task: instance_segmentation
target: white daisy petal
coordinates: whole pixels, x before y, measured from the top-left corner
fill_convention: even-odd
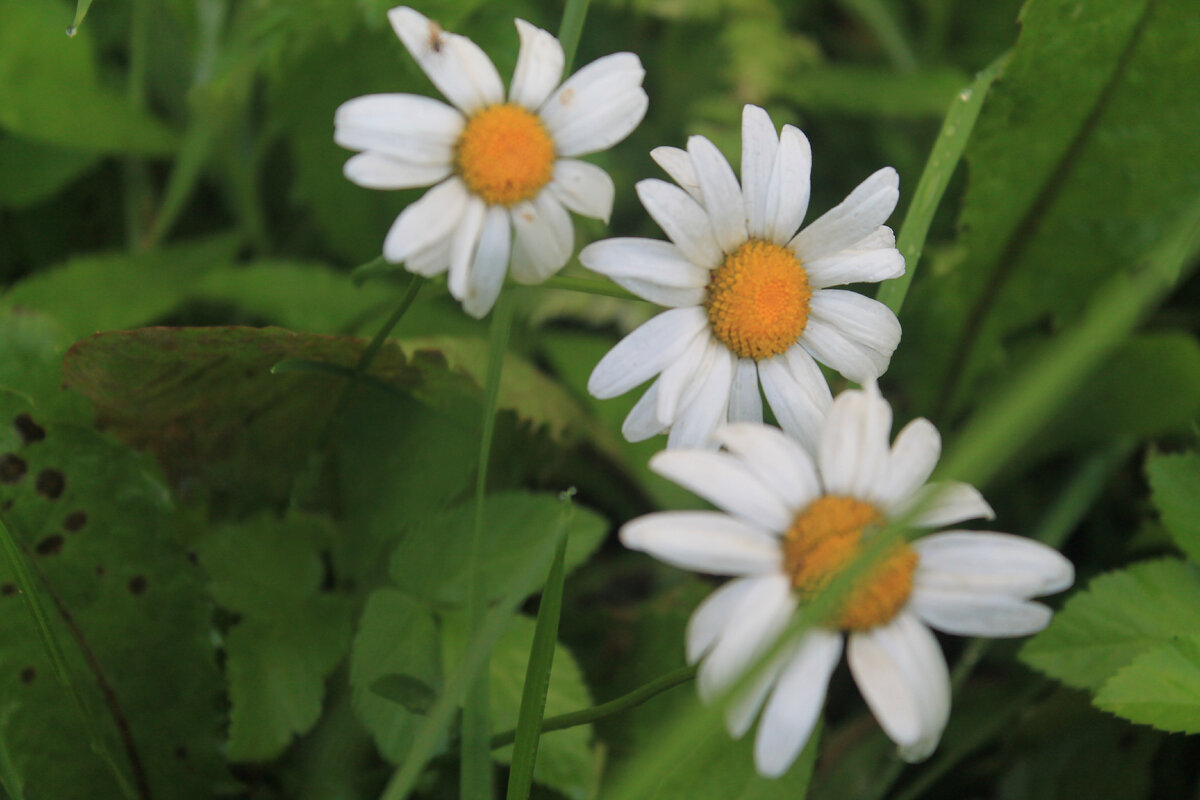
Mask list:
[[[530,110],[536,110],[543,103],[560,81],[564,65],[564,54],[560,43],[553,35],[521,19],[515,19],[520,41],[520,49],[509,92],[509,101]]]
[[[462,302],[464,310],[474,318],[482,318],[491,310],[503,286],[510,255],[512,232],[508,213],[502,206],[488,207],[471,267],[465,293]]]
[[[335,112],[334,142],[349,149],[374,151],[397,158],[409,163],[427,166],[439,165],[449,167],[453,161],[453,146],[465,124],[464,116],[452,107],[433,98],[407,94],[372,94],[358,97],[342,103]]]
[[[890,516],[904,516],[910,509],[917,508],[919,512],[910,523],[916,527],[938,528],[972,519],[994,519],[994,511],[975,487],[962,482],[946,481],[927,484],[920,492],[895,506],[895,512]]]
[[[708,215],[702,206],[681,189],[664,181],[653,179],[646,179],[637,183],[636,188],[639,198],[649,214],[692,263],[703,268],[712,269],[721,263],[723,254],[714,236]]]
[[[404,264],[407,271],[426,277],[432,277],[447,271],[450,257],[450,248],[453,237],[453,233],[433,242],[421,250],[411,254],[405,259]]]
[[[888,441],[892,420],[891,408],[880,395],[874,383],[869,381],[862,390],[845,390],[834,401],[822,426],[817,454],[817,461],[826,493],[856,497],[868,497],[888,466]]]
[[[788,349],[782,356],[786,366],[798,386],[807,394],[813,405],[820,409],[823,416],[832,402],[832,393],[820,367],[809,353],[798,343]]]
[[[810,315],[801,340],[805,348],[820,361],[830,366],[849,379],[861,384],[878,377],[887,369],[891,356],[900,340],[901,327],[894,313],[880,302],[852,291],[833,289],[815,290],[810,303]]]
[[[568,79],[539,109],[539,114],[555,141],[558,153],[563,156],[576,156],[609,148],[626,137],[644,117],[649,100],[641,85],[645,72],[638,57],[631,53],[618,53],[605,56],[585,66]]]
[[[817,259],[810,260],[803,263],[811,285],[815,290],[850,283],[874,283],[902,276],[905,271],[904,258],[895,247],[894,234],[888,244],[867,249],[852,248]],[[885,225],[879,229],[892,233]]]
[[[747,240],[744,205],[742,201],[742,193],[735,175],[728,162],[712,142],[701,136],[691,136],[688,140],[688,152],[699,182],[703,198],[703,205],[708,214],[717,242],[725,253],[731,253]]]
[[[384,241],[383,252],[388,261],[395,263],[402,262],[411,254],[426,248],[438,240],[445,237],[458,226],[466,209],[469,195],[464,183],[458,177],[452,177],[429,190],[422,198],[405,208],[391,227]]]
[[[747,232],[751,238],[768,238],[767,206],[772,172],[779,146],[779,137],[767,112],[760,107],[748,104],[744,106],[742,118],[742,139],[741,184],[744,201]]]
[[[673,424],[677,419],[682,409],[686,408],[688,399],[697,391],[715,362],[714,341],[707,331],[694,338],[688,346],[674,361],[665,367],[659,380],[659,393],[657,411],[658,419],[667,424]]]
[[[442,180],[449,176],[452,170],[449,164],[439,164],[417,163],[405,161],[375,152],[364,152],[354,156],[347,161],[343,171],[346,178],[357,185],[374,189],[399,189],[429,186]]]
[[[615,283],[637,296],[657,305],[669,308],[692,307],[700,305],[704,299],[706,291],[702,288],[683,288],[668,286],[636,278],[622,277],[613,279]]]
[[[941,438],[936,428],[928,419],[918,418],[908,423],[896,437],[889,453],[886,472],[872,497],[886,508],[892,506],[910,497],[925,484],[938,462],[941,451]]]
[[[1027,636],[1043,629],[1049,624],[1052,614],[1051,609],[1040,603],[1001,594],[988,595],[973,591],[957,591],[916,587],[910,600],[909,608],[930,626],[947,633],[962,636],[982,636],[1000,638]]]
[[[466,295],[469,271],[482,230],[487,206],[482,199],[472,196],[469,200],[459,225],[452,234],[450,252],[450,261],[448,275],[448,288],[452,296],[461,302]]]
[[[434,85],[457,107],[469,114],[487,106],[502,102],[504,98],[503,83],[493,64],[483,51],[468,38],[441,30],[441,27],[410,7],[396,7],[388,12],[389,21],[402,42]]]
[[[758,361],[759,375],[767,401],[781,427],[809,450],[815,450],[826,408],[814,403],[806,387],[800,384],[788,366],[785,358],[778,356]]]
[[[516,205],[510,211],[515,237],[520,244],[526,257],[519,261],[514,259],[510,270],[514,281],[526,284],[541,283],[565,265],[573,250],[574,230],[568,213],[550,192],[543,191],[530,202],[524,202]]]
[[[672,426],[668,438],[668,447],[717,447],[712,441],[712,433],[726,418],[730,397],[735,357],[720,345],[713,343],[710,348],[713,365],[704,371],[704,380],[696,384],[694,396],[688,397],[686,392],[681,411]]]
[[[784,125],[780,137],[780,144],[772,170],[767,196],[766,217],[767,231],[766,235],[769,240],[781,244],[788,242],[803,220],[807,211],[810,190],[811,148],[805,135],[794,126]],[[796,251],[802,258],[813,256]]]
[[[666,146],[659,146],[650,151],[650,155],[659,166],[682,188],[694,199],[699,203],[703,204],[703,198],[696,172],[691,162],[691,158],[685,150],[678,148]]]
[[[732,624],[727,625],[701,664],[697,677],[697,690],[702,700],[707,702],[742,676],[747,668],[765,653],[786,626],[796,607],[796,603],[789,580],[780,573],[758,577],[739,601],[729,616]]]
[[[813,460],[796,440],[775,428],[758,424],[731,424],[721,427],[716,433],[714,438],[740,460],[744,466],[778,497],[787,509],[796,513],[805,508],[823,492]]]
[[[632,408],[623,423],[621,431],[623,436],[630,442],[640,442],[665,432],[669,426],[659,421],[657,414],[658,381],[656,379]]]
[[[717,589],[698,605],[689,620],[686,630],[686,659],[688,664],[694,664],[711,649],[731,619],[731,615],[741,600],[754,584],[756,578],[743,578],[730,581]]]
[[[1005,533],[961,531],[948,531],[922,537],[911,544],[921,557],[915,577],[915,587],[960,592],[978,592],[982,594],[1001,594],[1022,598],[1058,593],[1074,583],[1074,569],[1071,562],[1054,549],[1034,540]]]
[[[803,260],[813,260],[832,255],[853,245],[866,237],[885,222],[894,209],[899,197],[899,176],[893,168],[887,167],[874,173],[853,190],[845,200],[800,231],[788,244]]]
[[[718,507],[767,531],[780,532],[787,530],[792,521],[792,515],[771,490],[767,487],[735,457],[729,454],[704,451],[667,450],[658,453],[650,459],[649,465],[652,470],[709,501]]]
[[[794,645],[785,649],[765,666],[746,688],[738,693],[726,707],[724,716],[727,729],[735,740],[740,739],[748,731],[782,670],[796,649]]]
[[[612,398],[624,393],[649,379],[677,360],[708,324],[703,309],[694,307],[669,310],[649,320],[624,338],[598,362],[589,379],[588,392],[599,399]]]
[[[711,273],[689,261],[677,247],[669,242],[637,238],[613,238],[589,244],[580,251],[579,260],[587,268],[616,280],[630,277],[669,287],[697,289],[704,291]]]
[[[729,422],[748,422],[761,423],[763,419],[763,409],[756,362],[750,358],[737,359],[730,396],[728,418]]]
[[[939,739],[949,713],[950,684],[946,664],[934,637],[927,628],[909,614],[902,612],[890,624],[850,634],[847,656],[849,666],[861,693],[887,735],[899,746],[902,758],[913,761],[929,756]]]
[[[580,215],[608,222],[612,209],[615,191],[613,181],[606,171],[595,165],[574,159],[560,159],[554,164],[552,181],[548,188],[564,206]]]
[[[839,633],[813,628],[803,639],[778,679],[762,717],[755,745],[755,764],[758,772],[765,777],[774,778],[784,774],[802,750],[810,737],[824,703],[829,681],[842,653],[844,637]]]
[[[694,511],[690,512],[660,512],[642,516],[624,525],[619,534],[621,542],[628,548],[644,552],[665,563],[687,570],[715,575],[734,576],[761,574],[778,571],[781,561],[781,551],[775,538],[754,526],[723,513]]]

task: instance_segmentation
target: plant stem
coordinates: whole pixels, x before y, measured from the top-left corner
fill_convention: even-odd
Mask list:
[[[574,59],[589,5],[589,0],[567,0],[557,37],[562,45],[564,53],[564,74],[569,74]]]
[[[591,294],[595,295],[647,302],[643,299],[620,287],[610,282],[587,277],[555,275],[540,284],[542,288],[565,290]]]
[[[633,708],[672,688],[693,679],[697,670],[697,666],[685,666],[668,673],[614,700],[588,708],[543,719],[540,729],[542,733],[560,730],[587,724],[611,715]],[[491,738],[490,747],[496,749],[512,744],[515,739],[516,729],[497,734]]]
[[[510,292],[502,292],[493,311],[490,335],[490,350],[484,391],[476,484],[473,528],[467,568],[469,579],[467,606],[472,633],[478,631],[486,610],[481,581],[480,561],[485,515],[485,498],[500,381],[511,327],[513,309]],[[490,749],[487,744],[490,731],[488,688],[489,681],[486,659],[483,668],[469,688],[463,711],[462,723],[461,796],[466,800],[487,800],[492,797]]]

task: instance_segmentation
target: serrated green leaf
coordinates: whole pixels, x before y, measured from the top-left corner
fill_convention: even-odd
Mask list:
[[[9,465],[0,492],[12,532],[53,599],[51,613],[71,670],[99,731],[111,742],[110,751],[125,759],[134,784],[149,792],[181,798],[209,798],[227,778],[218,757],[220,680],[211,639],[212,606],[204,591],[202,575],[188,560],[187,525],[173,509],[168,491],[142,456],[86,428],[53,422],[17,395],[0,391],[0,455]],[[4,734],[31,796],[77,797],[84,786],[91,796],[120,796],[106,765],[92,752],[76,706],[57,681],[28,616],[15,592],[0,591],[0,694],[17,706]],[[0,583],[8,585],[13,579],[5,573]]]
[[[1174,639],[1141,654],[1107,681],[1095,698],[1095,704],[1100,708],[1137,723],[1146,724],[1168,732],[1192,734],[1200,732],[1200,633]]]
[[[322,581],[324,571],[317,543],[328,535],[329,523],[321,518],[295,515],[283,521],[266,516],[239,524],[222,526],[197,544],[196,551],[202,565],[210,577],[210,593],[223,608],[263,620],[277,620],[287,617],[293,609],[317,593]]]
[[[468,552],[474,517],[474,504],[470,503],[412,524],[391,556],[390,573],[397,586],[414,595],[446,606],[459,606],[465,603],[469,575],[466,558],[446,556]],[[489,494],[485,502],[485,533],[479,560],[483,596],[490,601],[516,591],[531,595],[540,585],[541,577],[526,585],[514,585],[514,577],[521,573],[516,567],[525,562],[528,553],[538,548],[556,534],[562,503],[555,495],[519,492]],[[568,571],[584,562],[598,547],[607,529],[607,522],[594,512],[578,507],[569,524],[566,563]]]
[[[177,139],[165,125],[144,111],[134,107],[120,92],[102,86],[97,73],[90,37],[86,29],[72,39],[64,35],[65,22],[72,18],[69,6],[59,1],[30,3],[19,0],[0,0],[0,128],[48,143],[94,152],[162,154],[172,152]]]
[[[512,621],[508,630],[495,644],[490,662],[490,716],[494,733],[513,729],[517,724],[525,676],[536,626],[534,620],[518,615]],[[545,734],[541,737],[533,777],[536,782],[554,789],[572,800],[584,800],[589,796],[595,780],[595,765],[590,746],[592,726],[586,725]],[[581,672],[570,652],[560,643],[555,650],[544,714],[549,717],[589,707],[592,701]],[[467,639],[462,617],[455,615],[446,619],[443,628],[443,644],[446,663],[457,663]],[[493,758],[502,763],[508,763],[512,755],[512,746],[493,751]]]
[[[1200,455],[1195,452],[1175,455],[1151,452],[1146,460],[1146,473],[1152,489],[1152,498],[1165,526],[1179,548],[1194,562],[1200,563]]]
[[[322,596],[293,604],[282,614],[269,620],[247,617],[230,630],[225,640],[227,677],[231,701],[228,754],[231,761],[261,761],[273,758],[285,749],[294,735],[306,732],[315,724],[321,713],[327,677],[344,657],[351,634],[349,606],[338,596]]]
[[[224,235],[136,254],[121,252],[76,257],[65,263],[36,273],[20,282],[0,300],[2,307],[36,310],[55,318],[73,339],[79,339],[99,331],[135,327],[149,323],[175,308],[207,270],[230,263],[237,248],[236,237]]]
[[[1101,575],[1092,581],[1084,591],[1074,596],[1055,616],[1049,627],[1029,641],[1021,650],[1021,657],[1027,664],[1071,686],[1097,690],[1114,674],[1141,654],[1160,645],[1176,636],[1200,633],[1200,570],[1174,558],[1137,564],[1127,569]]]
[[[369,596],[353,642],[350,672],[354,709],[359,719],[372,734],[382,756],[393,763],[401,763],[407,753],[420,718],[402,705],[380,696],[372,688],[379,679],[392,674],[409,676],[438,691],[441,686],[438,634],[432,615],[426,607],[400,592],[390,589],[378,589]]]

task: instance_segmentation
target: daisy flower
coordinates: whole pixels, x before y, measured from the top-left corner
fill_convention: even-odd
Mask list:
[[[713,575],[737,576],[703,601],[690,618],[686,636],[687,660],[700,663],[696,682],[701,699],[707,702],[729,687],[766,653],[800,607],[853,560],[877,526],[898,518],[919,529],[934,529],[975,518],[993,518],[992,510],[976,489],[965,483],[926,483],[940,455],[940,437],[930,421],[918,418],[903,429],[888,448],[892,411],[871,381],[864,390],[845,391],[833,402],[812,454],[779,429],[741,422],[721,427],[714,436],[727,450],[665,450],[649,462],[655,471],[714,503],[721,511],[662,512],[632,520],[619,532],[623,544],[676,566]],[[850,671],[871,711],[907,761],[923,760],[935,749],[948,719],[951,693],[947,666],[931,628],[962,636],[1014,637],[1033,633],[1047,626],[1052,611],[1030,598],[1061,591],[1073,583],[1073,565],[1053,549],[1030,539],[1003,533],[950,530],[899,543],[856,580],[829,618],[800,634],[730,703],[725,715],[728,730],[739,739],[762,712],[754,748],[757,771],[770,778],[784,773],[806,744],[819,715],[831,675],[845,649]]]
[[[401,213],[388,232],[382,249],[386,259],[422,276],[448,273],[448,289],[470,315],[482,318],[495,303],[511,261],[511,276],[521,283],[539,283],[560,269],[574,251],[574,230],[568,211],[608,221],[614,196],[613,182],[604,170],[575,157],[606,149],[625,138],[643,118],[649,101],[641,86],[645,70],[633,53],[612,53],[585,66],[560,85],[565,55],[556,37],[520,19],[515,20],[521,46],[507,98],[497,69],[483,51],[468,38],[448,32],[412,8],[398,6],[387,13],[393,29],[427,76],[452,105],[428,97],[406,94],[371,94],[342,103],[335,115],[335,141],[345,148],[363,151],[348,160],[344,172],[351,181],[370,189],[433,188]]]
[[[904,264],[891,230],[883,225],[899,198],[896,170],[884,167],[865,180],[843,202],[798,232],[809,202],[810,145],[801,130],[786,124],[779,135],[765,110],[748,104],[743,112],[741,185],[729,164],[708,139],[693,135],[684,149],[661,147],[651,155],[678,184],[646,179],[636,186],[641,202],[671,241],[620,237],[591,244],[580,253],[580,262],[648,301],[670,307],[619,342],[595,367],[587,388],[597,398],[615,397],[659,375],[625,420],[623,434],[635,442],[670,429],[668,447],[704,446],[720,422],[763,421],[760,385],[781,427],[809,445],[832,398],[817,361],[860,384],[884,373],[902,333],[897,318],[885,305],[854,292],[827,288],[848,283],[883,281],[904,274]]]

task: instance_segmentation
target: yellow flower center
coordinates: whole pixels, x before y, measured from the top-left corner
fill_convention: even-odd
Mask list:
[[[850,564],[861,551],[865,529],[884,520],[878,510],[870,504],[845,496],[824,496],[817,499],[798,515],[784,538],[784,564],[795,588],[803,596],[814,595],[826,586],[832,578]],[[891,621],[906,603],[912,591],[913,576],[918,560],[917,553],[905,542],[893,549],[863,575],[844,598],[833,618],[837,628],[848,630],[865,630]]]
[[[537,115],[517,105],[502,104],[488,107],[478,112],[469,119],[456,144],[455,157],[458,171],[471,191],[490,205],[511,205],[534,198],[551,179],[555,157],[554,142]]]
[[[806,327],[812,293],[806,272],[798,258],[786,247],[762,240],[751,240],[737,248],[713,273],[708,284],[705,305],[713,335],[737,355],[758,360],[781,354],[796,342]]]

